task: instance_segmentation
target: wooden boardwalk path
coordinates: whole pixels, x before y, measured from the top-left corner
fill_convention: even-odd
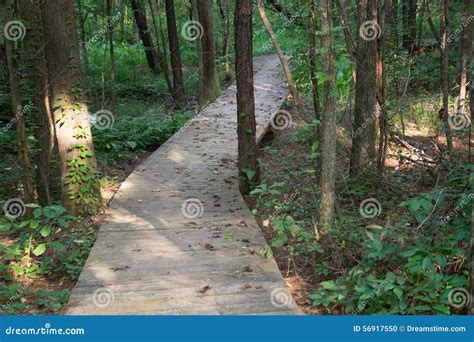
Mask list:
[[[239,193],[237,176],[236,89],[232,86],[156,151],[126,179],[115,196],[81,275],[70,297],[66,314],[111,315],[119,314],[138,315],[183,315],[275,314],[294,315],[302,313],[286,290],[282,277],[273,259],[265,259],[259,254],[266,243],[260,229]],[[269,125],[271,117],[279,108],[287,93],[277,57],[272,55],[255,58],[255,93],[259,138]]]

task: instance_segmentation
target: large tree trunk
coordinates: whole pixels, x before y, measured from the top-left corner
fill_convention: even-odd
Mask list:
[[[110,80],[111,84],[110,88],[111,88],[110,110],[114,112],[116,101],[116,91],[115,87],[116,79],[116,70],[115,61],[114,44],[113,37],[114,25],[112,17],[112,0],[106,0],[107,23],[107,27],[109,46],[110,57],[111,69]]]
[[[303,113],[303,109],[301,103],[300,103],[298,94],[289,65],[285,56],[279,44],[276,36],[272,28],[271,24],[266,15],[265,8],[263,0],[257,0],[258,9],[259,11],[260,17],[266,30],[267,31],[278,56],[280,60],[286,76],[290,92],[293,97],[293,100],[297,107],[300,113]]]
[[[469,61],[468,56],[472,42],[470,38],[472,34],[472,23],[470,23],[469,19],[471,8],[471,0],[464,0],[464,12],[462,21],[463,25],[463,29],[462,34],[460,41],[460,56],[459,87],[460,85],[458,108],[458,112],[462,113],[466,113],[466,101],[467,79],[467,69]]]
[[[154,74],[158,74],[157,65],[158,58],[155,54],[153,43],[151,35],[149,31],[146,17],[142,1],[138,0],[131,0],[132,8],[135,20],[138,30],[140,38],[142,41],[148,65]]]
[[[235,66],[237,90],[238,150],[239,186],[242,194],[248,194],[251,190],[259,181],[259,171],[257,163],[256,128],[254,95],[252,39],[253,32],[252,23],[252,0],[237,0],[236,2],[234,26],[235,30]]]
[[[357,67],[354,119],[354,126],[350,165],[350,170],[351,176],[355,176],[362,171],[376,166],[376,151],[375,147],[377,131],[377,122],[380,116],[376,94],[376,71],[377,39],[376,34],[379,28],[366,24],[377,20],[377,13],[376,0],[361,0],[358,3],[359,28],[364,24],[368,27],[367,31],[370,35],[359,34],[357,41]]]
[[[100,190],[96,172],[96,163],[89,122],[87,106],[81,95],[80,66],[77,47],[78,43],[75,24],[75,12],[71,0],[43,0],[42,17],[45,37],[48,37],[45,50],[48,68],[50,101],[54,118],[61,168],[62,203],[74,214],[84,211],[95,211],[101,204]]]
[[[319,7],[322,36],[321,39],[321,49],[323,51],[323,59],[324,73],[329,77],[324,82],[324,97],[325,101],[324,106],[323,134],[322,147],[322,160],[320,181],[321,189],[320,218],[319,222],[324,226],[331,224],[334,218],[335,192],[336,151],[336,73],[334,64],[333,45],[333,37],[332,33],[333,25],[331,11],[331,4],[330,0],[319,0]]]
[[[10,85],[11,99],[13,116],[12,121],[16,121],[16,134],[18,153],[18,159],[22,169],[22,181],[24,196],[24,201],[27,203],[34,203],[34,193],[33,182],[31,172],[30,154],[28,144],[28,140],[26,132],[25,108],[22,103],[22,97],[20,85],[19,72],[15,59],[15,50],[13,41],[4,38],[5,44],[6,56]],[[13,12],[10,0],[2,0],[1,7],[4,13],[5,23],[13,21]]]
[[[166,8],[166,13],[168,33],[169,46],[171,58],[171,65],[173,77],[173,96],[177,104],[182,105],[184,104],[184,96],[183,79],[181,59],[177,29],[176,24],[176,17],[175,13],[174,0],[165,0]]]
[[[48,70],[45,57],[45,43],[42,23],[41,4],[41,0],[31,0],[30,3],[23,1],[18,2],[20,15],[22,20],[25,24],[27,31],[24,40],[24,46],[25,52],[24,57],[28,72],[27,76],[33,90],[33,103],[34,107],[33,111],[37,120],[38,127],[35,131],[35,135],[39,145],[37,161],[37,188],[39,203],[44,206],[52,204],[51,191],[52,178],[51,163],[55,141],[54,125],[50,108],[48,88]]]
[[[197,14],[198,20],[202,27],[202,34],[200,38],[201,50],[200,56],[202,68],[199,83],[199,106],[203,106],[212,101],[220,95],[220,86],[219,77],[216,64],[216,54],[215,39],[213,30],[212,13],[212,0],[197,0]]]
[[[441,30],[440,28],[441,42],[440,46],[441,54],[441,78],[442,102],[443,118],[445,130],[447,145],[449,153],[453,151],[451,131],[449,123],[449,87],[448,70],[449,66],[448,61],[448,44],[447,37],[449,30],[449,23],[448,19],[449,13],[449,0],[441,0]]]

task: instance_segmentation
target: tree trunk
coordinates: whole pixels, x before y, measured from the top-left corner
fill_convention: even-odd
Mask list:
[[[356,59],[355,51],[355,47],[354,42],[352,38],[350,29],[351,27],[351,23],[349,17],[347,13],[347,8],[351,5],[347,1],[341,0],[337,0],[336,2],[340,15],[340,21],[343,28],[345,43],[347,51],[352,62],[352,75],[355,81],[356,74],[355,65],[355,57]]]
[[[334,62],[333,41],[333,37],[332,33],[333,25],[331,11],[331,4],[330,0],[319,0],[319,10],[322,34],[321,41],[321,49],[323,51],[323,61],[324,73],[329,77],[324,82],[324,97],[325,101],[324,108],[324,113],[322,148],[322,159],[320,183],[321,189],[320,218],[319,222],[324,226],[330,225],[334,218],[335,192],[336,151],[336,85],[336,74]]]
[[[143,3],[139,0],[131,0],[132,8],[135,20],[138,30],[140,38],[142,41],[148,65],[150,69],[154,74],[158,74],[157,65],[157,58],[154,51],[152,38],[150,33],[148,27],[146,16],[144,10]]]
[[[201,47],[200,60],[201,58],[202,70],[199,82],[199,106],[202,107],[212,101],[220,95],[220,88],[219,77],[216,64],[216,50],[212,19],[212,4],[211,0],[199,0],[197,3],[197,14],[198,20],[202,27],[202,34],[200,38]]]
[[[416,37],[416,9],[417,7],[416,0],[402,0],[403,26],[404,30],[403,39],[403,45],[410,55],[412,54],[414,48]]]
[[[235,26],[235,67],[237,91],[238,149],[239,187],[242,194],[248,194],[259,181],[259,171],[257,161],[258,152],[256,142],[256,129],[253,74],[253,65],[252,38],[253,34],[252,19],[252,0],[236,0],[234,28]]]
[[[223,53],[225,58],[225,79],[226,81],[230,81],[232,77],[231,73],[230,58],[231,33],[231,24],[230,15],[231,5],[230,0],[224,0],[225,2],[225,32],[224,45],[224,49]]]
[[[451,131],[449,123],[449,90],[448,67],[449,69],[448,60],[448,44],[447,37],[449,29],[448,25],[449,25],[448,19],[449,11],[449,0],[441,0],[441,30],[440,28],[441,42],[440,46],[441,54],[441,81],[442,99],[443,118],[445,130],[448,151],[450,154],[453,150]]]
[[[470,10],[471,2],[470,0],[464,0],[464,12],[462,21],[463,25],[463,29],[462,34],[460,41],[460,70],[459,83],[460,89],[458,106],[457,110],[461,113],[466,113],[466,101],[467,81],[468,55],[472,43],[471,39],[472,31],[471,29],[473,25],[469,21]]]
[[[34,203],[34,193],[33,182],[31,172],[30,154],[28,144],[28,140],[26,132],[25,107],[23,107],[21,90],[20,86],[19,71],[16,64],[14,42],[8,39],[4,39],[7,64],[10,83],[10,88],[13,117],[12,120],[16,122],[16,134],[18,153],[18,159],[22,169],[22,182],[24,195],[24,201],[27,203]],[[2,9],[4,14],[5,22],[9,22],[13,20],[13,11],[10,0],[2,0]]]
[[[309,15],[308,38],[308,54],[310,70],[310,75],[312,87],[312,91],[313,107],[315,114],[316,119],[321,122],[321,112],[318,87],[318,82],[316,74],[316,28],[315,5],[314,0],[309,0],[309,9],[310,7]],[[316,139],[318,142],[321,137],[319,126],[318,127]]]
[[[87,16],[84,16],[83,11],[82,0],[77,0],[78,11],[79,33],[80,43],[80,47],[82,52],[82,56],[84,63],[84,73],[86,77],[89,77],[91,73],[89,59],[86,42],[85,23]]]
[[[386,84],[385,61],[385,39],[387,38],[382,36],[377,39],[376,62],[376,82],[377,88],[376,92],[377,104],[377,109],[379,116],[375,126],[379,129],[377,137],[378,146],[377,165],[378,170],[382,173],[385,160],[386,134],[385,128],[386,116],[386,108],[385,104],[386,94]],[[385,32],[385,6],[381,5],[379,9],[378,14],[378,23],[379,23],[381,32]]]
[[[157,22],[154,7],[152,1],[148,0],[149,5],[152,18],[153,26],[155,33],[157,41],[157,49],[156,58],[158,59],[158,63],[160,68],[160,72],[163,72],[164,77],[168,90],[173,97],[174,92],[172,84],[171,84],[167,58],[166,50],[164,46],[165,42],[163,35],[159,31],[157,27]],[[163,46],[163,50],[159,49],[162,44]],[[160,23],[160,30],[161,28],[161,21]],[[158,1],[158,6],[160,3]]]
[[[106,0],[107,22],[107,26],[109,45],[110,56],[111,70],[110,78],[111,84],[110,88],[111,88],[110,110],[113,112],[115,108],[116,100],[116,91],[115,87],[116,79],[116,70],[115,61],[114,44],[113,37],[114,25],[112,17],[112,0]]]
[[[45,37],[48,37],[45,50],[48,68],[50,101],[54,118],[61,168],[62,203],[74,214],[85,211],[91,212],[97,209],[101,204],[100,190],[96,172],[96,163],[89,122],[87,105],[82,98],[80,87],[80,65],[77,53],[77,39],[75,23],[75,13],[71,0],[43,0],[42,17]]]
[[[351,152],[350,169],[351,176],[355,176],[364,170],[376,166],[376,153],[375,149],[377,130],[376,124],[380,116],[378,112],[378,107],[376,93],[377,88],[376,81],[376,67],[377,45],[376,37],[359,34],[357,41],[357,66],[354,119],[354,130],[352,135],[353,139]],[[376,0],[362,0],[358,2],[358,27],[362,27],[362,23],[372,22],[377,19],[377,13]],[[370,26],[368,31],[373,32],[377,32],[377,27]]]
[[[22,1],[18,2],[19,10],[21,18],[27,29],[24,40],[24,44],[25,52],[24,57],[28,72],[27,76],[33,90],[33,111],[37,120],[38,127],[35,131],[35,135],[39,145],[39,149],[37,159],[37,168],[38,199],[40,204],[44,206],[52,204],[51,191],[52,178],[51,163],[55,142],[55,138],[54,125],[50,108],[48,86],[48,70],[45,57],[45,40],[42,23],[41,4],[41,0],[33,0],[29,3]]]
[[[293,98],[293,101],[296,105],[300,113],[304,111],[301,104],[300,105],[297,89],[293,79],[291,71],[289,65],[283,52],[277,40],[277,38],[267,17],[266,14],[263,0],[257,0],[257,3],[260,16],[264,26],[267,31],[278,55],[285,73],[287,80],[290,92]]]
[[[169,46],[171,58],[171,63],[173,78],[173,96],[177,104],[183,105],[185,100],[184,96],[183,79],[181,59],[177,29],[176,24],[176,20],[174,4],[174,0],[165,0],[166,8],[166,13],[168,33]]]

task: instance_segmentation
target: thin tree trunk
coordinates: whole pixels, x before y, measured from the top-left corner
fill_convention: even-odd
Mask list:
[[[258,152],[256,142],[256,129],[253,74],[253,63],[252,40],[253,33],[252,20],[252,0],[236,0],[234,28],[235,26],[235,66],[237,90],[238,150],[239,186],[242,194],[248,194],[259,181],[259,171],[257,163]]]
[[[82,0],[77,0],[78,14],[79,29],[80,47],[82,52],[82,56],[84,63],[84,74],[88,77],[89,77],[91,73],[90,66],[89,57],[87,49],[86,40],[85,23],[87,16],[84,16],[83,11]]]
[[[340,14],[339,18],[340,18],[341,25],[343,28],[344,37],[347,51],[352,62],[353,60],[352,69],[353,77],[355,80],[355,61],[356,57],[355,50],[355,45],[351,35],[351,30],[350,32],[351,24],[347,13],[347,9],[350,5],[347,1],[343,0],[336,0],[336,4],[338,8]]]
[[[377,47],[377,43],[376,38],[368,39],[359,33],[357,43],[357,68],[354,117],[354,130],[352,135],[353,139],[351,152],[350,169],[351,176],[355,176],[361,172],[377,165],[375,146],[378,129],[376,124],[380,116],[378,111],[379,107],[377,103],[376,65]],[[362,0],[358,2],[358,17],[359,27],[366,22],[377,20],[377,13],[376,0]]]
[[[114,44],[113,37],[114,25],[112,17],[112,0],[106,0],[107,22],[108,36],[109,44],[111,71],[110,77],[111,85],[110,87],[111,89],[110,110],[113,112],[115,108],[116,100],[116,91],[115,87],[116,79],[116,68],[115,61]]]
[[[441,0],[441,42],[440,46],[441,54],[441,78],[442,102],[443,116],[446,138],[448,150],[450,154],[453,150],[451,131],[449,124],[449,93],[448,64],[448,44],[447,37],[449,29],[448,25],[449,25],[448,19],[449,11],[449,0]]]
[[[96,163],[89,122],[87,106],[81,95],[80,86],[80,65],[77,53],[77,47],[78,43],[75,24],[75,12],[71,0],[43,0],[42,14],[44,33],[48,39],[45,50],[48,68],[50,101],[54,118],[61,168],[62,203],[74,214],[86,211],[95,211],[101,204],[100,188],[96,174]]]
[[[157,22],[154,7],[152,1],[148,0],[148,5],[149,5],[152,18],[153,26],[155,33],[157,41],[157,57],[161,72],[163,72],[164,78],[168,88],[169,92],[173,95],[174,91],[170,79],[170,75],[168,66],[167,57],[166,51],[164,47],[165,45],[165,41],[163,37],[158,30],[157,26]],[[163,45],[163,52],[160,48],[161,45]],[[158,1],[158,6],[160,3]]]
[[[30,4],[24,1],[18,2],[19,10],[21,18],[27,28],[24,40],[26,66],[28,71],[27,76],[33,90],[33,103],[34,107],[33,112],[37,120],[38,127],[35,131],[35,135],[39,145],[37,160],[37,190],[39,203],[44,206],[52,204],[51,191],[52,178],[51,163],[55,142],[55,138],[54,125],[50,108],[48,86],[48,70],[45,57],[45,40],[42,23],[41,4],[41,0],[31,0]]]
[[[321,188],[320,218],[319,222],[324,226],[330,225],[333,221],[334,217],[335,195],[336,149],[336,75],[334,63],[333,40],[332,30],[333,26],[331,11],[331,4],[330,0],[319,0],[319,10],[321,25],[321,30],[323,34],[321,38],[321,47],[324,52],[323,57],[324,73],[328,75],[328,79],[324,81],[324,97],[325,101],[324,110],[324,121],[322,147],[322,160],[320,184]]]
[[[385,144],[386,134],[385,130],[386,110],[385,102],[386,94],[386,84],[385,61],[385,37],[382,36],[377,39],[376,62],[376,82],[377,88],[376,95],[379,116],[376,124],[379,129],[377,138],[378,140],[378,145],[377,168],[382,174],[385,158]],[[378,22],[380,26],[381,32],[385,32],[385,6],[380,6],[378,13]]]
[[[173,0],[165,0],[166,8],[166,16],[167,20],[168,36],[169,46],[171,58],[171,63],[173,78],[173,96],[177,104],[183,105],[185,100],[184,96],[183,79],[181,57],[179,46],[178,34],[176,24],[176,20],[174,2]]]
[[[199,106],[201,107],[212,101],[220,95],[220,88],[219,77],[216,64],[216,51],[214,34],[213,30],[212,13],[212,4],[211,0],[199,0],[197,3],[197,12],[198,20],[202,27],[202,34],[200,38],[201,48],[200,58],[202,62],[202,72],[200,76],[199,87]]]
[[[225,2],[225,30],[224,49],[223,54],[224,52],[225,62],[225,79],[226,81],[230,81],[232,77],[231,73],[230,58],[231,33],[231,22],[230,15],[231,5],[230,0],[224,0]]]
[[[140,38],[142,41],[148,65],[150,69],[154,74],[158,74],[157,63],[157,58],[154,51],[152,38],[148,28],[147,20],[145,14],[143,4],[140,0],[131,0],[132,8],[135,20],[138,30]]]
[[[467,79],[468,55],[472,42],[470,38],[472,34],[471,29],[473,25],[469,21],[470,10],[471,2],[470,0],[464,0],[464,12],[462,21],[463,25],[463,29],[462,34],[460,41],[460,70],[459,83],[460,89],[459,93],[458,112],[462,113],[466,113],[466,105],[467,83]]]
[[[308,53],[310,70],[310,74],[312,89],[313,109],[315,113],[315,118],[321,122],[321,112],[318,87],[318,82],[316,74],[316,20],[315,5],[314,0],[309,0],[309,4],[310,12],[309,10],[308,41]],[[318,128],[317,137],[318,142],[322,134]]]
[[[28,140],[26,132],[25,108],[23,107],[21,90],[20,86],[19,71],[16,64],[14,43],[10,39],[5,39],[5,48],[8,71],[10,82],[10,86],[12,109],[14,116],[12,120],[16,121],[16,134],[18,153],[18,159],[22,169],[22,181],[24,196],[24,201],[27,203],[34,203],[34,193],[33,182],[31,174],[31,169],[30,154],[28,144]],[[9,22],[13,20],[13,11],[10,0],[2,0],[2,7],[4,14],[5,22]]]
[[[298,94],[289,65],[285,56],[277,40],[277,38],[272,28],[271,24],[266,15],[265,8],[263,0],[257,0],[257,4],[260,16],[264,26],[269,35],[273,45],[280,60],[286,76],[290,92],[297,107],[300,113],[304,113],[303,112],[302,104],[300,103]]]

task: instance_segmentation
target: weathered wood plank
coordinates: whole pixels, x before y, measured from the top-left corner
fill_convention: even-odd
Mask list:
[[[228,314],[302,314],[286,289],[275,261],[261,258],[260,252],[266,245],[263,234],[239,193],[236,164],[237,152],[235,85],[231,87],[156,151],[126,179],[116,194],[105,215],[95,244],[70,298],[67,314],[191,315]],[[283,76],[276,56],[264,56],[256,59],[255,75],[257,132],[259,140],[267,129],[272,116],[279,108],[286,95]],[[283,297],[285,301],[282,305],[274,300]]]

